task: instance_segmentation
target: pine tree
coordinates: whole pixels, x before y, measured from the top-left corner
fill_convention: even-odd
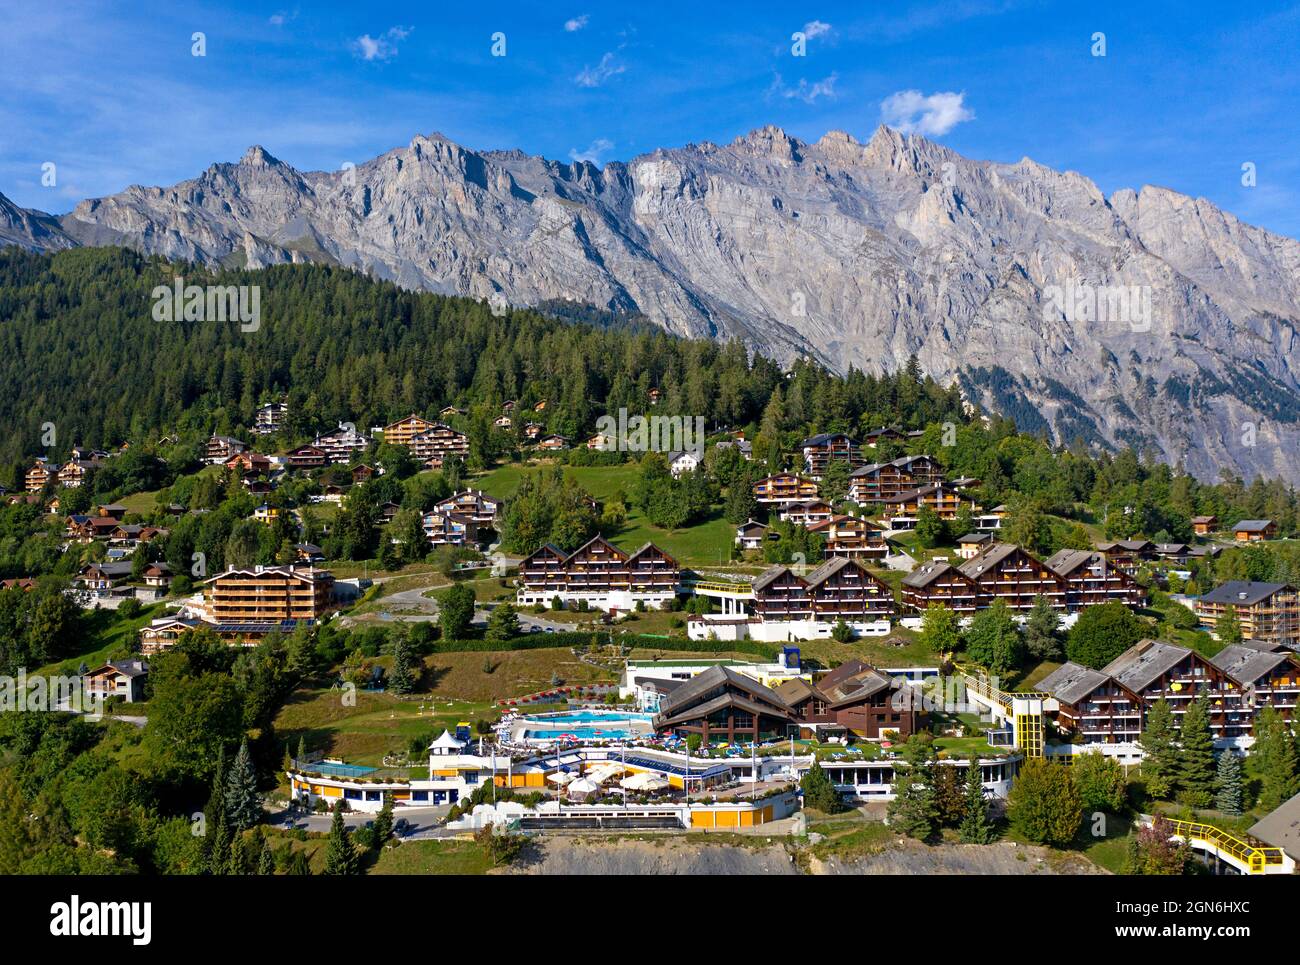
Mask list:
[[[818,762],[815,761],[801,779],[800,788],[803,793],[804,806],[816,809],[826,813],[838,813],[844,809],[838,792]]]
[[[384,792],[382,808],[375,818],[373,826],[374,838],[376,846],[381,847],[392,836],[394,823],[393,814],[393,798],[391,792]]]
[[[336,804],[327,843],[324,874],[329,875],[351,875],[357,872],[357,857],[355,848],[350,839],[340,802]]]
[[[1256,741],[1250,752],[1250,763],[1260,781],[1259,807],[1267,811],[1273,811],[1297,792],[1297,755],[1295,743],[1286,722],[1272,706],[1264,708],[1257,717],[1255,724]]]
[[[1215,799],[1215,806],[1218,810],[1230,815],[1242,814],[1243,796],[1241,759],[1234,753],[1228,749],[1220,755],[1216,777],[1217,795]]]
[[[1167,701],[1161,698],[1150,708],[1146,725],[1138,741],[1144,752],[1142,770],[1148,794],[1156,798],[1167,798],[1172,791],[1178,762],[1178,751],[1175,741],[1175,728],[1172,710]]]
[[[976,844],[990,844],[995,837],[995,830],[990,820],[982,782],[982,769],[976,756],[972,755],[966,772],[965,791],[965,812],[960,825],[960,838],[963,843]]]
[[[416,662],[412,646],[406,634],[398,632],[394,643],[392,665],[388,678],[388,686],[391,692],[397,695],[407,695],[415,689],[415,680],[414,667]]]
[[[275,874],[275,858],[269,840],[263,839],[262,846],[258,861],[257,872],[258,876],[270,876]]]
[[[307,751],[305,743],[305,735],[300,735],[295,758],[300,764],[306,759]]]
[[[1189,806],[1199,808],[1208,806],[1213,798],[1215,771],[1213,740],[1209,724],[1208,698],[1203,694],[1189,705],[1183,716],[1178,757],[1178,768],[1179,800]]]
[[[938,816],[931,771],[933,754],[930,742],[914,734],[903,747],[903,760],[895,764],[893,786],[894,798],[888,803],[887,814],[889,824],[911,837],[923,841],[935,833]]]
[[[208,801],[204,811],[205,830],[204,845],[204,862],[210,874],[219,875],[224,873],[230,836],[225,801],[225,785],[226,781],[225,752],[224,747],[219,751],[217,766],[214,772]]]
[[[243,740],[226,780],[225,797],[225,812],[230,825],[237,831],[247,830],[260,822],[263,812],[257,788],[257,779],[247,741]]]

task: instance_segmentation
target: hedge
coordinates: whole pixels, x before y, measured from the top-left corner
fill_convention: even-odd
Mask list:
[[[610,635],[604,631],[573,631],[567,632],[526,634],[505,640],[467,639],[435,641],[433,645],[433,653],[487,651],[514,651],[581,647],[607,644]],[[614,636],[618,642],[634,648],[659,649],[688,652],[713,653],[724,651],[751,654],[770,661],[775,659],[778,651],[773,646],[749,640],[732,642],[690,640],[686,638],[668,638],[635,634]]]

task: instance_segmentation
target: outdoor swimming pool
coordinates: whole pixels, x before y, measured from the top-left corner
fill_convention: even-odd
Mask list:
[[[653,715],[641,713],[610,711],[570,711],[550,714],[526,715],[520,720],[525,726],[520,736],[529,740],[551,740],[563,737],[585,740],[625,740],[650,734]]]
[[[352,765],[340,763],[314,762],[303,767],[327,776],[344,777],[360,777],[374,772],[377,768],[358,765]]]

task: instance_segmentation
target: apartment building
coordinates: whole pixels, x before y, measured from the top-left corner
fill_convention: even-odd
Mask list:
[[[942,470],[934,459],[928,455],[905,456],[888,462],[864,465],[852,472],[850,478],[849,498],[860,505],[875,504],[925,486],[936,485],[943,482]]]
[[[755,499],[761,505],[782,508],[801,502],[816,498],[819,492],[817,483],[811,480],[793,473],[779,473],[764,478],[754,483],[753,488]]]
[[[517,601],[520,606],[551,606],[557,596],[565,606],[585,601],[589,607],[609,611],[630,611],[640,604],[649,608],[662,608],[677,595],[680,570],[677,561],[650,542],[629,554],[597,536],[569,555],[548,543],[520,562]]]
[[[860,517],[848,515],[835,515],[828,519],[808,526],[810,532],[823,536],[826,540],[824,550],[825,556],[855,559],[868,559],[883,560],[888,554],[888,545],[884,537],[883,527],[873,521]]]
[[[1194,602],[1194,610],[1202,627],[1213,632],[1218,621],[1229,609],[1233,610],[1244,640],[1249,641],[1267,641],[1295,645],[1300,644],[1300,592],[1290,584],[1248,581],[1229,581],[1205,593]]]
[[[800,445],[807,474],[815,480],[821,480],[829,463],[836,460],[847,463],[851,469],[861,465],[863,461],[859,444],[851,437],[844,433],[823,433],[804,440]]]
[[[204,582],[205,605],[213,623],[253,623],[273,621],[313,621],[320,617],[333,606],[333,575],[327,571],[292,565],[284,566],[256,566],[250,569],[231,569]]]
[[[1117,601],[1132,607],[1145,606],[1147,599],[1146,591],[1126,572],[1110,565],[1105,554],[1097,551],[1064,549],[1058,552],[1046,561],[1046,566],[1066,580],[1066,610],[1073,611],[1089,606]]]

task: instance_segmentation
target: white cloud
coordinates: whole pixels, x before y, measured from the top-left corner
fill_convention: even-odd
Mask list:
[[[806,79],[801,79],[796,87],[790,87],[785,84],[780,74],[776,74],[768,94],[776,94],[787,99],[797,99],[809,104],[813,103],[821,97],[832,99],[836,97],[835,85],[838,78],[837,73],[833,73],[822,80],[811,83]]]
[[[575,77],[575,81],[579,86],[591,88],[598,87],[611,77],[622,73],[627,69],[624,65],[616,63],[613,52],[607,52],[602,57],[598,65],[594,67],[587,66]]]
[[[584,28],[587,24],[589,20],[589,15],[584,14],[570,19],[565,22],[564,27],[565,31],[570,32],[575,32]]]
[[[915,89],[895,92],[881,102],[881,116],[883,123],[904,133],[918,133],[929,136],[937,136],[945,134],[958,124],[975,118],[975,113],[964,105],[965,92],[937,92],[928,96]]]
[[[599,165],[602,156],[614,148],[614,143],[606,138],[597,138],[591,142],[585,150],[571,149],[569,155],[572,162],[587,161]]]
[[[817,20],[811,20],[803,26],[802,31],[806,38],[810,40],[831,32],[832,28],[830,24]]]
[[[293,13],[288,13],[284,11],[277,12],[268,18],[268,23],[273,26],[282,26],[296,18],[298,13],[296,9]]]
[[[371,37],[368,33],[356,38],[351,45],[354,55],[366,61],[385,61],[397,56],[397,44],[409,36],[413,28],[394,26],[378,37]]]

